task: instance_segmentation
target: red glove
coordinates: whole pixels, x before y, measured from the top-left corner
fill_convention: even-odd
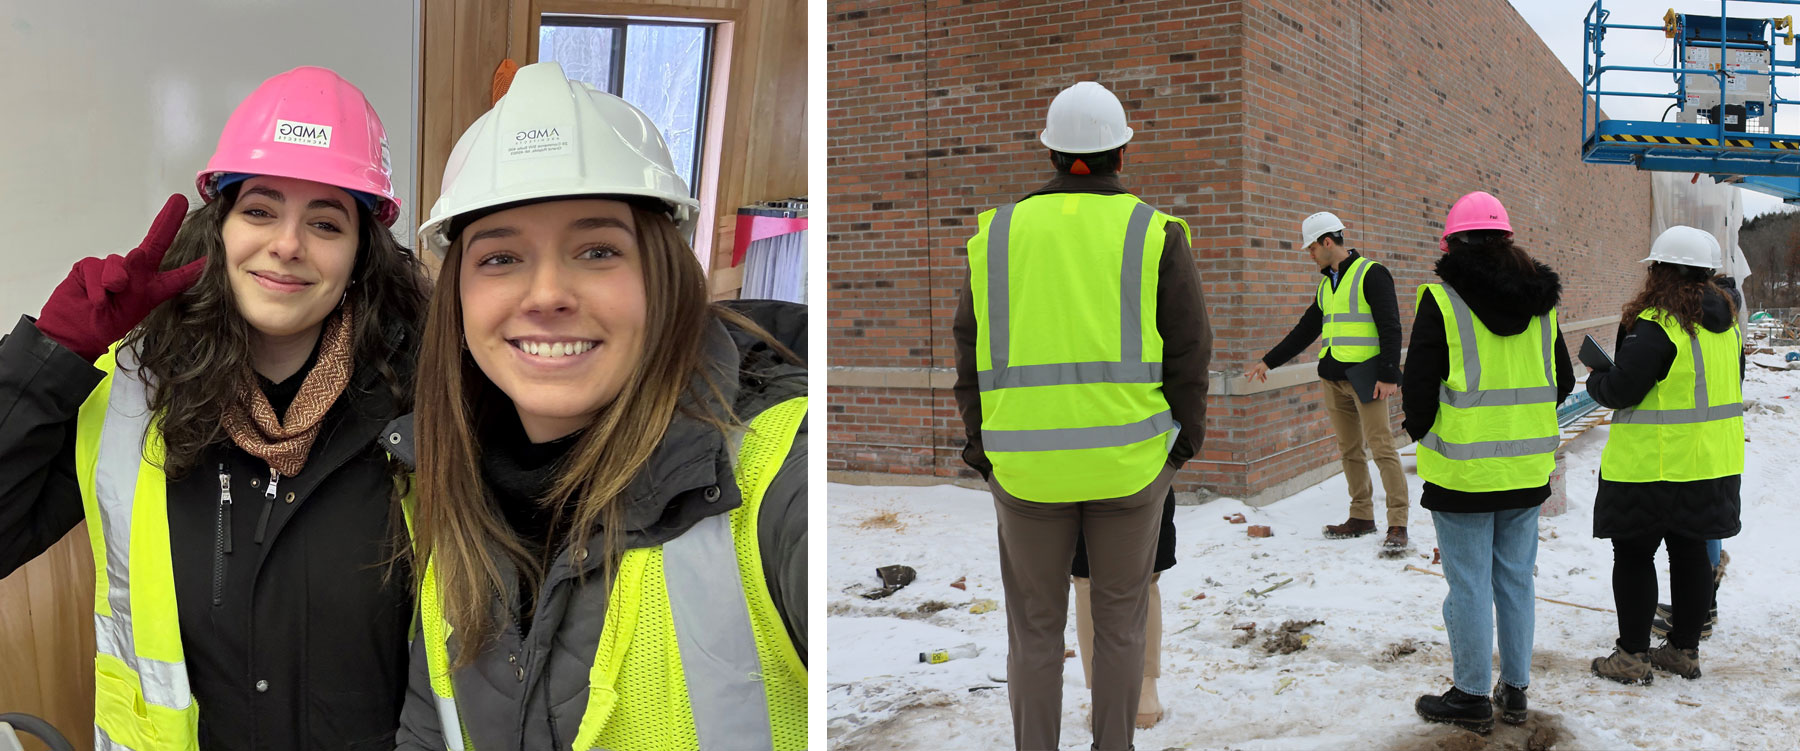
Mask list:
[[[188,202],[179,193],[169,198],[141,244],[123,257],[116,255],[78,260],[68,277],[53,291],[36,324],[41,333],[93,363],[114,343],[123,338],[160,304],[191,287],[202,275],[205,265],[204,257],[173,271],[158,271],[165,253],[183,222]]]

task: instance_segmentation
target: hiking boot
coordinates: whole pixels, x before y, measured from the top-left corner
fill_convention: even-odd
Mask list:
[[[1666,604],[1658,603],[1651,629],[1653,636],[1666,639],[1672,628],[1672,607]],[[1709,617],[1702,627],[1699,639],[1706,639],[1711,636],[1718,619],[1718,610],[1716,604],[1709,612]]]
[[[1376,526],[1373,520],[1350,518],[1345,523],[1338,525],[1328,525],[1324,527],[1324,536],[1328,539],[1344,539],[1358,537],[1372,533],[1376,531]]]
[[[1649,661],[1652,667],[1673,673],[1685,679],[1696,679],[1702,677],[1697,649],[1680,649],[1666,644],[1649,650],[1648,656]]]
[[[1389,550],[1404,550],[1409,544],[1406,526],[1390,526],[1387,530],[1386,537],[1382,544],[1383,548]]]
[[[1469,694],[1453,687],[1441,696],[1424,695],[1418,698],[1415,704],[1415,711],[1424,719],[1431,722],[1453,724],[1485,735],[1493,729],[1493,706],[1488,697]]]
[[[1496,708],[1500,710],[1502,719],[1506,722],[1513,725],[1520,725],[1526,721],[1527,707],[1526,689],[1508,685],[1502,681],[1496,683],[1492,696],[1492,700]]]
[[[1597,676],[1628,685],[1649,685],[1654,681],[1647,653],[1630,653],[1616,647],[1608,657],[1592,660],[1591,670]]]

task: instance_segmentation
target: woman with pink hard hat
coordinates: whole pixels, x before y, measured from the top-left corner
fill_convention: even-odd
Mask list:
[[[410,408],[414,365],[429,283],[416,256],[388,230],[398,216],[383,124],[360,90],[328,69],[303,66],[266,80],[233,112],[197,185],[205,205],[185,217],[186,199],[172,195],[138,247],[125,254],[81,260],[34,320],[25,316],[0,345],[0,577],[31,560],[85,520],[95,559],[95,749],[314,749],[391,748],[404,688],[411,607],[406,575],[388,571],[407,536],[401,497],[411,484],[388,458],[385,424]]]
[[[1425,481],[1420,504],[1430,511],[1450,589],[1442,608],[1453,659],[1454,686],[1444,694],[1419,696],[1414,708],[1423,719],[1489,732],[1496,711],[1511,725],[1525,722],[1534,628],[1534,585],[1538,508],[1549,495],[1549,478],[1560,441],[1556,407],[1574,389],[1574,375],[1556,318],[1561,285],[1557,273],[1515,244],[1509,216],[1499,199],[1483,191],[1462,196],[1447,213],[1435,271],[1442,283],[1420,285],[1402,389],[1405,429],[1418,444],[1418,475]],[[1496,627],[1501,665],[1500,680],[1490,686]]]

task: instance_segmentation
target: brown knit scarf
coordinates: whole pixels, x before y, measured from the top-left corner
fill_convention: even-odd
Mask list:
[[[353,371],[351,352],[351,314],[347,306],[325,323],[317,362],[305,378],[294,400],[286,411],[285,422],[278,417],[260,386],[255,372],[247,367],[239,379],[235,400],[224,416],[223,424],[235,444],[247,452],[262,459],[283,476],[296,476],[302,471],[313,443],[319,434],[324,417],[347,386]]]

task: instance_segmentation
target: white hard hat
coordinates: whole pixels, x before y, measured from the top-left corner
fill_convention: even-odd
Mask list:
[[[1048,110],[1045,129],[1040,133],[1040,142],[1051,150],[1073,154],[1087,154],[1108,151],[1124,145],[1132,139],[1133,131],[1127,124],[1123,106],[1115,95],[1099,83],[1087,81],[1066,88],[1055,97]]]
[[[448,160],[440,194],[419,234],[440,257],[448,251],[452,219],[504,205],[528,200],[591,196],[632,196],[652,199],[667,204],[681,233],[690,238],[700,206],[674,168],[669,151],[655,124],[643,113],[624,100],[567,78],[557,62],[543,62],[519,68],[506,94],[461,135]]]
[[[1307,217],[1302,223],[1300,248],[1305,248],[1317,241],[1320,236],[1330,233],[1343,231],[1346,227],[1337,216],[1330,212],[1317,212]]]
[[[1646,263],[1655,261],[1709,269],[1718,269],[1721,265],[1721,247],[1716,237],[1710,233],[1690,226],[1676,225],[1668,228],[1654,240],[1648,257],[1641,261]]]

